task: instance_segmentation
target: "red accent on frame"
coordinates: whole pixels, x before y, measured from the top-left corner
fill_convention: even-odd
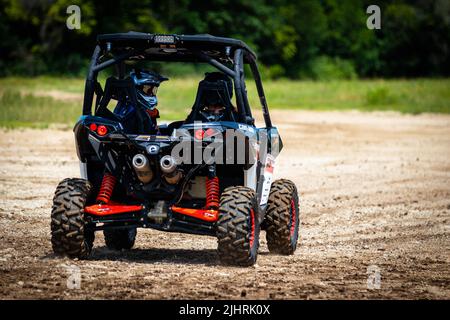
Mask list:
[[[141,205],[125,205],[118,203],[114,203],[111,201],[107,204],[97,204],[85,207],[84,210],[87,213],[98,216],[102,216],[119,214],[131,212],[141,211],[144,207]]]
[[[187,208],[178,207],[174,205],[170,209],[175,212],[209,222],[217,222],[219,214],[218,210],[219,204],[219,181],[218,177],[210,178],[206,177],[206,202],[205,207],[201,209]]]
[[[174,212],[189,216],[205,221],[210,222],[214,222],[218,220],[218,210],[206,209],[181,208],[173,205],[170,209]]]

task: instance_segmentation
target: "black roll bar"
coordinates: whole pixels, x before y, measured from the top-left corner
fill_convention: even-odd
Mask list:
[[[234,55],[234,66],[235,72],[234,79],[234,83],[236,95],[236,100],[238,111],[240,116],[240,120],[244,123],[247,123],[245,106],[244,103],[242,90],[241,79],[241,75],[243,71],[242,63],[243,61],[243,53],[241,49],[236,49]]]
[[[261,103],[264,120],[267,128],[271,128],[272,124],[266,99],[262,83],[261,78],[256,62],[254,58],[250,57],[250,65],[252,72],[256,85],[259,97]]]
[[[253,125],[254,125],[254,119],[252,116],[252,114],[248,99],[248,97],[245,80],[244,61],[243,63],[244,60],[241,60],[241,71],[240,69],[241,75],[240,81],[241,85],[241,89],[243,98],[244,105],[246,112],[246,123]],[[243,52],[243,59],[244,59],[247,54],[248,56],[248,52]]]
[[[100,46],[97,45],[94,50],[91,60],[85,85],[85,89],[83,105],[83,115],[91,115],[92,111],[92,104],[93,98],[96,79],[96,74],[94,71],[94,67],[96,66],[101,50]]]
[[[94,65],[93,71],[96,73],[110,66],[118,63],[123,61],[132,56],[136,54],[136,52],[134,51],[129,51],[131,52],[127,52],[114,57],[99,64],[95,66]]]
[[[244,51],[239,48],[234,51],[234,71],[225,65],[211,57],[201,52],[196,52],[197,57],[210,64],[234,79],[234,84],[236,95],[236,101],[241,123],[253,124],[253,120],[246,92],[244,80]],[[85,91],[83,105],[83,115],[92,115],[92,103],[97,81],[97,76],[98,72],[112,65],[122,62],[136,53],[136,51],[130,51],[117,56],[98,64],[97,65],[101,52],[101,47],[97,45],[92,56],[88,73],[85,85]],[[261,104],[266,127],[270,128],[272,125],[266,100],[262,84],[261,79],[255,59],[252,55],[247,55],[256,85]],[[119,66],[119,76],[123,71],[123,66]]]
[[[233,78],[235,77],[235,71],[234,71],[221,63],[213,58],[201,52],[196,52],[195,54],[202,60],[206,62],[207,62],[228,75]]]

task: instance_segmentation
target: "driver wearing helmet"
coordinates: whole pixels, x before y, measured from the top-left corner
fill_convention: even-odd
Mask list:
[[[203,98],[202,106],[200,110],[200,114],[208,121],[221,121],[224,117],[226,110],[225,101],[231,99],[233,91],[232,87],[232,83],[229,77],[224,74],[220,72],[213,72],[209,73],[206,73],[204,80],[209,82],[214,83],[221,81],[225,82],[227,91],[225,95],[218,91],[211,91],[207,92]],[[232,112],[235,117],[237,117],[237,113],[236,108],[232,105],[230,100],[230,107]]]
[[[206,120],[211,121],[219,121],[221,120],[223,116],[225,111],[225,107],[221,101],[219,96],[210,95],[205,98],[205,103],[202,108],[200,112],[204,116]]]
[[[121,117],[123,126],[125,130],[131,132],[138,128],[138,121],[143,121],[144,130],[149,133],[156,133],[158,129],[156,119],[159,118],[159,112],[156,107],[158,103],[156,93],[157,95],[158,88],[161,82],[168,80],[168,78],[162,76],[155,72],[136,69],[129,74],[136,88],[137,106],[134,106],[130,103],[120,103],[116,106],[114,113]],[[139,108],[144,119],[139,119],[136,108]]]

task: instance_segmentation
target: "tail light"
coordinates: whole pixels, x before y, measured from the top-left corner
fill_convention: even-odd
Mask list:
[[[107,134],[108,132],[108,130],[106,126],[102,125],[101,125],[97,127],[97,133],[98,135],[103,136]]]
[[[89,129],[93,132],[94,132],[100,136],[105,136],[108,132],[109,131],[107,126],[105,125],[101,125],[94,123],[90,123],[89,125]]]
[[[194,131],[194,135],[195,139],[200,140],[204,139],[205,138],[209,138],[217,134],[218,132],[218,131],[212,128],[209,128],[205,130],[201,129],[198,129]]]
[[[93,123],[91,123],[89,127],[91,131],[96,131],[97,128],[97,124]]]
[[[207,137],[211,137],[215,135],[217,133],[218,133],[215,129],[211,128],[208,128],[205,132],[204,136]]]
[[[195,139],[200,140],[202,140],[204,135],[204,131],[201,129],[199,129],[195,131],[194,134]]]

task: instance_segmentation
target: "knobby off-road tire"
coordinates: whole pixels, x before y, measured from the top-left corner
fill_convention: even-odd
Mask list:
[[[259,237],[260,227],[258,221],[256,199],[254,191],[250,188],[238,186],[240,187],[230,187],[225,189],[221,196],[219,211],[219,218],[217,222],[218,254],[220,261],[225,264],[243,266],[250,266],[256,263],[259,241]]]
[[[109,249],[118,250],[126,249],[127,250],[131,249],[134,245],[137,232],[136,228],[130,228],[126,229],[112,229],[103,231],[106,245]]]
[[[68,178],[60,182],[56,189],[53,202],[51,217],[51,242],[54,253],[58,255],[66,255],[72,258],[78,258],[83,259],[88,257],[92,248],[94,240],[94,232],[85,229],[84,210],[86,203],[92,189],[90,182],[84,179],[72,178]]]
[[[268,248],[270,252],[286,255],[292,255],[295,251],[297,246],[299,223],[299,214],[298,195],[296,186],[292,181],[285,179],[278,179],[272,184],[265,217],[266,235]]]

